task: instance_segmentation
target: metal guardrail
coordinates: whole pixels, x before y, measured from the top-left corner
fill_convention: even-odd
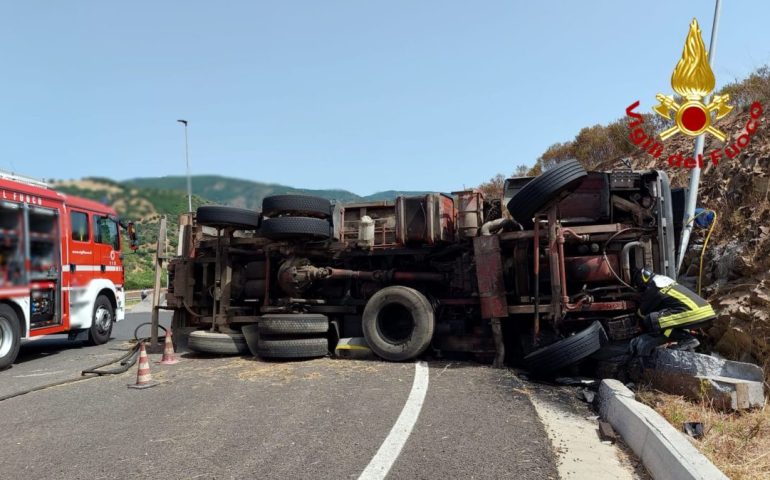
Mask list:
[[[141,301],[141,294],[143,290],[134,290],[130,291],[125,291],[125,299],[128,303],[128,301]],[[167,292],[167,288],[162,288],[160,293],[163,295]],[[152,294],[152,289],[146,289],[148,296]]]

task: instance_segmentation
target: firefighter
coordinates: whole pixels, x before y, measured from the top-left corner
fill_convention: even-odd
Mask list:
[[[631,343],[632,352],[642,356],[650,355],[656,346],[672,341],[677,341],[680,349],[693,349],[700,343],[686,331],[690,329],[705,326],[715,318],[715,312],[708,302],[690,290],[680,285],[669,277],[659,274],[654,274],[650,268],[643,268],[636,272],[633,285],[642,292],[637,314],[641,317],[642,328],[647,333],[634,338]]]

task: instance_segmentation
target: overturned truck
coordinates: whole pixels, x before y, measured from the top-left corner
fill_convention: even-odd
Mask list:
[[[633,269],[646,265],[674,278],[676,229],[671,189],[665,172],[623,170],[587,173],[577,161],[565,161],[538,176],[507,179],[503,199],[489,199],[476,190],[398,197],[393,201],[333,205],[326,199],[297,195],[281,195],[264,198],[261,212],[221,206],[203,206],[181,228],[179,256],[170,261],[167,306],[174,311],[174,329],[189,333],[189,348],[202,352],[246,353],[245,334],[256,337],[256,354],[266,358],[299,358],[327,355],[342,337],[364,337],[374,354],[391,361],[409,360],[424,353],[465,352],[498,363],[524,361],[533,369],[550,372],[594,353],[607,339],[622,340],[638,334],[635,293],[630,285]]]

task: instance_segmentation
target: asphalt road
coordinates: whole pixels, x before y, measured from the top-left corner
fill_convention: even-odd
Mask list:
[[[111,479],[124,478],[358,478],[390,432],[410,394],[415,373],[414,364],[324,359],[300,362],[265,362],[247,357],[201,357],[185,353],[177,366],[152,365],[152,373],[159,386],[142,391],[126,388],[135,378],[135,368],[121,375],[92,379],[31,393],[0,402],[0,477]],[[420,415],[387,478],[498,478],[541,479],[558,478],[554,454],[543,427],[518,378],[509,371],[463,362],[431,362],[429,386]],[[131,315],[114,330],[115,339],[100,347],[73,345],[62,339],[40,340],[24,345],[19,364],[0,373],[0,394],[77,375],[82,368],[122,355],[135,325],[150,318],[145,315]]]
[[[23,341],[16,361],[11,368],[0,372],[0,397],[20,391],[79,376],[82,370],[121,356],[129,346],[127,341],[131,339],[137,326],[150,320],[149,313],[135,314],[128,313],[125,320],[115,323],[110,342],[104,345],[92,346],[80,341],[69,341],[67,335],[51,335]],[[171,313],[161,311],[160,324],[169,327],[171,320]],[[149,327],[145,325],[138,334],[149,336]]]

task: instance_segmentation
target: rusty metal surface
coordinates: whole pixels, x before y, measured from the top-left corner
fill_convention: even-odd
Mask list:
[[[630,224],[613,223],[615,224],[588,225],[580,226],[571,226],[570,229],[579,235],[612,234],[635,227]],[[502,241],[507,241],[528,239],[532,238],[534,234],[532,230],[526,230],[528,231],[509,232],[505,232],[498,235]],[[621,235],[615,238],[619,239],[623,238]]]
[[[485,236],[483,237],[475,237],[473,241],[476,264],[476,270],[481,308],[481,317],[487,319],[508,316],[508,307],[506,297],[506,290],[503,275],[502,260],[498,236]]]
[[[580,308],[575,308],[575,311],[613,311],[634,310],[636,307],[636,303],[629,301],[607,301],[603,302],[584,303]]]
[[[548,253],[550,270],[551,290],[551,305],[554,319],[557,324],[562,320],[562,298],[563,292],[560,271],[561,273],[559,250],[558,233],[557,207],[553,206],[548,213]]]
[[[401,196],[397,198],[395,207],[396,217],[396,242],[403,245],[414,244],[434,245],[440,242],[450,242],[454,240],[455,232],[455,223],[456,213],[453,199],[447,195],[433,193],[422,196]]]
[[[457,198],[457,227],[458,235],[462,238],[471,238],[476,236],[484,221],[483,207],[484,197],[483,193],[475,189],[469,190],[452,192]]]
[[[535,312],[535,305],[515,305],[507,307],[510,314],[527,314]],[[543,313],[551,313],[552,309],[551,305],[544,305],[542,304],[538,306],[538,312]]]
[[[565,269],[568,280],[572,282],[588,282],[592,283],[607,282],[616,280],[610,268],[617,272],[618,270],[618,258],[616,254],[608,254],[606,262],[601,255],[573,257],[567,257],[565,260]]]
[[[437,241],[446,242],[453,242],[455,239],[457,213],[455,207],[454,201],[452,197],[442,194],[429,194],[430,203],[434,203],[437,207],[437,213],[438,217],[436,223],[439,230],[435,233]]]

